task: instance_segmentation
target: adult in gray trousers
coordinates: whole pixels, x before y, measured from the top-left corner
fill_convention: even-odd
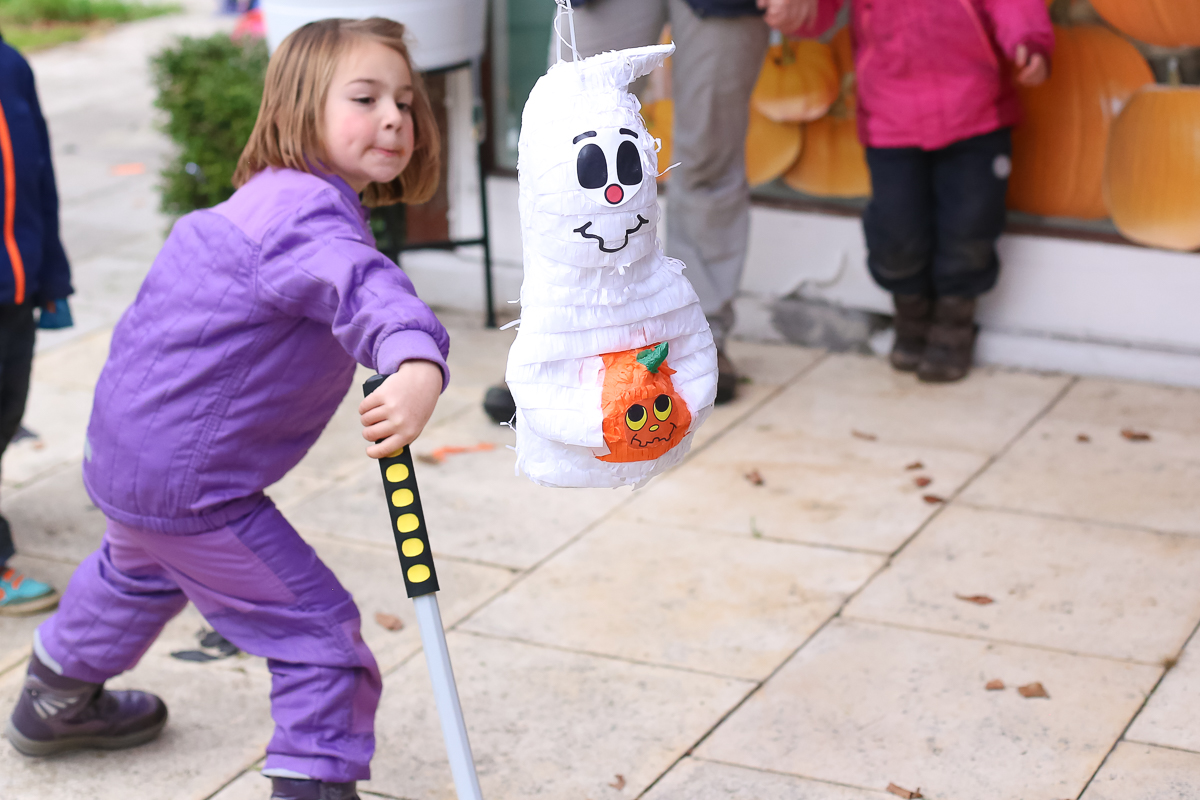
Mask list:
[[[711,327],[718,349],[717,404],[733,400],[737,383],[737,374],[724,349],[734,322],[733,302],[741,281],[749,234],[750,191],[745,174],[745,142],[749,119],[749,99],[766,54],[770,27],[787,33],[800,29],[816,11],[816,0],[573,0],[576,46],[582,58],[606,51],[656,44],[667,21],[677,49],[673,57],[672,90],[674,105],[673,160],[681,164],[668,174],[666,253],[683,261]],[[493,418],[508,420],[512,401],[506,390],[491,389],[484,405]]]

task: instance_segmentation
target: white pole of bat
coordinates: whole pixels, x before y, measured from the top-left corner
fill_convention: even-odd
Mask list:
[[[430,593],[413,598],[423,647],[456,791],[459,800],[483,800],[450,660],[436,593]]]

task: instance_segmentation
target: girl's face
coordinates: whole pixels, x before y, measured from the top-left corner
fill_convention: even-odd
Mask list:
[[[340,59],[331,83],[324,111],[324,143],[327,166],[359,193],[372,182],[387,183],[398,177],[409,163],[414,148],[414,130],[412,110],[413,93],[411,72],[404,58],[394,50],[375,41],[365,40],[352,45]]]

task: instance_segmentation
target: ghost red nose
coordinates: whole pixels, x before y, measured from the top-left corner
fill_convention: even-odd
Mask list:
[[[617,184],[611,184],[605,191],[605,197],[607,201],[613,204],[619,203],[623,198],[623,190],[621,186]]]

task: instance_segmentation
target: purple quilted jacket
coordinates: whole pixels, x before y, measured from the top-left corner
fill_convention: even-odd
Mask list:
[[[107,516],[125,524],[170,533],[191,533],[214,529],[250,511],[260,492],[294,467],[313,444],[350,388],[356,361],[385,374],[411,358],[438,363],[447,381],[448,334],[399,268],[376,251],[359,198],[343,180],[288,170],[266,170],[252,179],[223,204],[178,219],[133,303],[114,330],[109,357],[98,382],[86,443],[84,477],[89,494]]]

